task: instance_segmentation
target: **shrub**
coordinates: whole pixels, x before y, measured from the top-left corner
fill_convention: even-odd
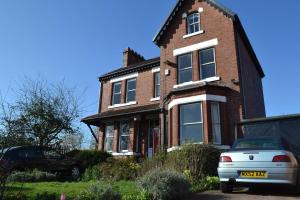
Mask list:
[[[158,152],[157,152],[154,157],[150,158],[147,159],[142,162],[140,172],[139,170],[139,175],[141,176],[154,169],[160,168],[160,169],[164,168],[165,163],[167,158],[167,153],[162,151]]]
[[[140,164],[136,163],[133,159],[130,158],[126,159],[114,159],[112,158],[107,160],[108,161],[101,164],[100,164],[99,168],[103,179],[107,179],[116,181],[123,180],[133,180],[138,176],[138,172],[140,169]]]
[[[18,193],[5,195],[3,199],[6,200],[27,200],[28,198],[24,193],[20,192]]]
[[[52,200],[59,199],[59,196],[55,193],[49,193],[45,192],[43,193],[39,193],[36,195],[35,200]]]
[[[101,151],[91,150],[78,150],[67,153],[67,156],[71,157],[79,161],[80,162],[82,167],[85,168],[91,167],[95,165],[99,164],[105,161],[106,161],[107,158],[111,157],[111,155],[109,153]]]
[[[151,200],[151,195],[146,192],[141,192],[135,195],[126,195],[122,197],[122,200]]]
[[[210,145],[188,144],[180,149],[169,153],[165,165],[166,168],[173,169],[180,172],[185,173],[187,170],[189,173],[189,177],[192,182],[203,179],[207,176],[213,176],[217,175],[217,169],[220,155],[220,151],[214,147]]]
[[[57,178],[56,174],[54,174],[46,172],[39,171],[35,169],[36,170],[31,171],[17,172],[12,173],[8,178],[8,182],[32,182],[55,181]]]
[[[95,166],[87,168],[82,176],[82,181],[100,180],[102,179],[102,174],[100,168],[100,166],[99,165],[95,165]]]
[[[143,177],[138,180],[138,185],[142,190],[143,191],[149,194],[153,200],[166,200],[179,199],[184,196],[188,193],[191,186],[187,179],[180,173],[173,171],[167,170],[163,170],[155,169],[157,170],[150,171],[143,176]]]
[[[93,184],[87,189],[81,192],[76,199],[79,200],[121,200],[121,196],[119,192],[113,190],[113,188],[109,185],[104,185],[100,183],[97,183]]]
[[[192,188],[192,192],[201,192],[211,190],[218,190],[219,188],[219,183],[220,185],[219,178],[217,177],[207,177],[203,178],[201,181],[195,182],[193,183]]]

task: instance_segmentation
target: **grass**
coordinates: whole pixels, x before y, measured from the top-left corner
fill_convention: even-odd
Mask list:
[[[8,184],[8,189],[7,194],[19,193],[23,193],[24,194],[30,199],[34,199],[34,198],[38,193],[42,193],[46,192],[51,193],[55,193],[59,195],[61,194],[65,194],[66,195],[68,199],[72,199],[76,197],[81,191],[87,189],[89,185],[90,185],[95,182],[41,182],[37,183],[14,183]],[[113,182],[112,184],[113,188],[117,189],[123,195],[133,195],[138,193],[138,191],[134,182],[130,181],[120,181],[118,182]],[[104,184],[106,182],[99,182],[99,184],[103,183]]]

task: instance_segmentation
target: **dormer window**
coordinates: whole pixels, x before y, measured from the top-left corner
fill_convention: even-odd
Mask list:
[[[196,33],[200,31],[200,17],[199,13],[192,13],[194,14],[190,14],[187,18],[188,32],[188,34],[191,34]]]

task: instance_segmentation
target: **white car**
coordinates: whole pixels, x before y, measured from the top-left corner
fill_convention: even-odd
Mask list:
[[[282,138],[266,137],[257,137],[255,138],[246,138],[237,140],[230,151],[221,154],[218,170],[218,173],[220,181],[220,189],[225,193],[232,192],[234,186],[237,185],[264,184],[283,184],[296,185],[298,182],[298,177],[299,165],[297,160],[293,154],[289,149],[287,144]]]

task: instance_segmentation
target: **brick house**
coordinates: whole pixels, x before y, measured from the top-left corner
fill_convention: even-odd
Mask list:
[[[236,123],[244,119],[265,117],[265,111],[262,84],[262,79],[265,75],[237,15],[228,9],[213,0],[179,0],[153,40],[160,49],[160,57],[147,60],[129,47],[123,52],[123,67],[103,75],[99,79],[101,84],[100,93],[99,109],[97,114],[81,119],[86,125],[98,127],[98,133],[92,132],[97,142],[98,149],[110,152],[115,156],[143,156],[150,157],[160,149],[172,150],[187,142],[214,144],[223,147],[232,143],[239,133],[235,128]]]

